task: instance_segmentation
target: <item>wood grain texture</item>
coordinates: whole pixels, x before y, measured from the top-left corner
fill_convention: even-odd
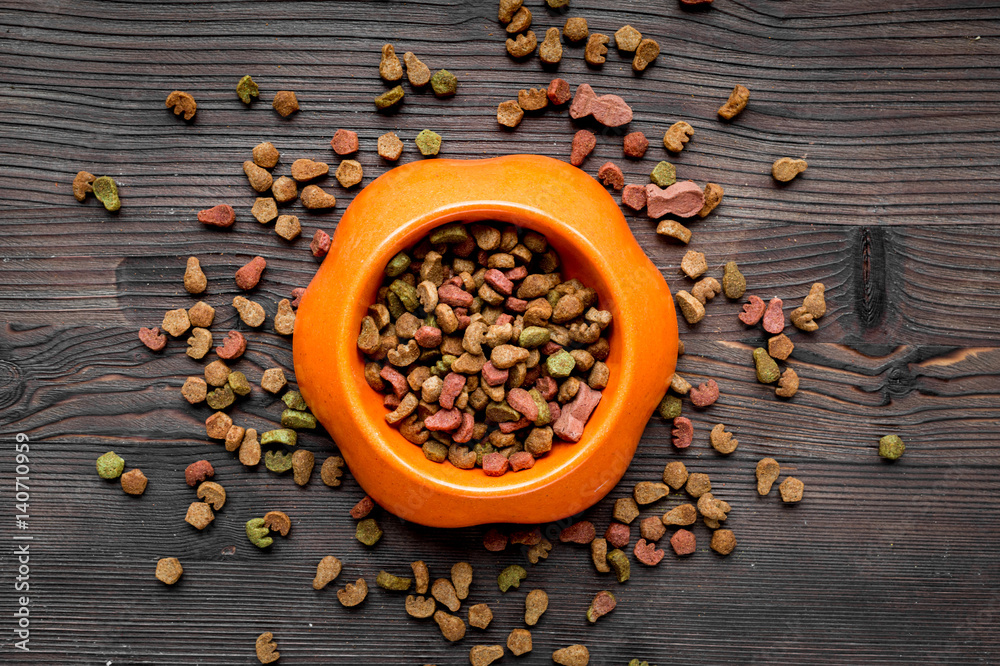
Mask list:
[[[284,663],[465,663],[472,644],[501,644],[522,621],[524,595],[537,586],[549,591],[550,609],[533,631],[534,653],[502,663],[549,664],[552,650],[577,642],[588,644],[594,664],[625,664],[634,656],[655,663],[991,663],[1000,659],[1000,530],[994,517],[1000,506],[1000,245],[999,4],[963,0],[781,2],[716,0],[710,12],[684,12],[673,0],[618,3],[573,0],[568,14],[530,0],[536,34],[578,15],[605,35],[628,23],[660,42],[663,55],[641,76],[612,48],[603,68],[586,67],[581,48],[567,45],[558,69],[507,58],[494,1],[184,2],[8,0],[0,10],[0,173],[5,183],[0,233],[0,488],[13,488],[13,435],[31,438],[32,654],[13,650],[14,497],[4,490],[0,537],[0,661],[7,663],[256,663],[252,645],[259,632],[274,631]],[[735,319],[740,305],[718,296],[699,325],[679,324],[688,350],[677,370],[694,383],[715,377],[723,395],[711,409],[694,413],[696,444],[682,453],[671,447],[668,425],[654,415],[627,475],[609,497],[584,514],[604,531],[614,501],[640,480],[657,480],[670,459],[710,474],[716,494],[730,502],[739,547],[726,559],[708,550],[709,530],[697,525],[698,553],[648,569],[633,561],[633,579],[622,586],[593,571],[586,548],[557,543],[549,558],[533,566],[514,548],[498,556],[480,547],[485,528],[434,531],[376,513],[386,535],[373,550],[356,542],[347,512],[364,493],[349,475],[337,490],[247,468],[204,436],[205,406],[191,408],[178,394],[185,377],[203,370],[174,339],[163,354],[151,354],[136,338],[137,327],[158,324],[164,311],[196,302],[180,284],[186,256],[198,255],[210,281],[204,299],[218,308],[214,333],[244,329],[230,306],[235,269],[259,253],[269,264],[255,296],[273,316],[278,301],[309,281],[318,264],[305,247],[315,228],[331,231],[354,193],[322,180],[341,202],[326,214],[287,207],[303,221],[304,238],[288,244],[249,216],[254,198],[239,167],[255,143],[271,139],[283,153],[276,175],[301,156],[337,163],[327,143],[338,126],[358,131],[366,184],[389,167],[374,152],[375,139],[391,129],[407,143],[402,162],[419,159],[411,139],[426,126],[444,135],[443,156],[468,158],[527,152],[566,158],[574,130],[594,127],[552,110],[527,117],[513,133],[497,128],[496,105],[557,76],[626,97],[652,147],[641,162],[621,158],[621,131],[602,131],[585,171],[614,159],[632,182],[644,182],[659,159],[676,164],[680,178],[721,183],[727,198],[708,219],[695,221],[689,249],[657,235],[646,216],[627,215],[633,233],[675,291],[691,285],[677,268],[686,249],[704,251],[715,276],[726,261],[738,261],[753,293],[796,307],[815,280],[827,285],[828,312],[814,335],[789,330],[802,390],[788,402],[755,381],[749,353],[767,337]],[[400,596],[373,587],[379,569],[403,574],[420,557],[441,577],[460,559],[472,562],[476,577],[468,603],[489,603],[494,623],[449,646],[432,623],[406,617]],[[386,41],[460,77],[459,95],[449,101],[409,89],[401,112],[378,116],[370,101],[387,87],[376,76],[379,47]],[[182,522],[194,493],[182,480],[187,463],[210,459],[230,499],[204,533]],[[765,455],[806,483],[806,499],[795,507],[755,493],[753,465]],[[235,365],[256,385],[265,367],[291,367],[290,341],[267,331],[252,334],[247,355]],[[79,169],[115,177],[124,202],[118,215],[72,200],[70,182]],[[94,475],[93,460],[111,448],[151,479],[139,500]],[[292,516],[292,532],[265,553],[247,543],[243,523],[273,508]],[[281,402],[258,389],[231,410],[238,423],[263,430],[279,418]],[[220,202],[233,204],[239,221],[232,230],[203,229],[195,212]],[[344,574],[324,592],[311,590],[315,563],[329,553],[345,560]],[[752,90],[750,107],[732,123],[714,115],[737,81]],[[808,158],[810,169],[789,185],[776,185],[768,173],[774,158]],[[664,129],[681,118],[695,126],[695,137],[679,156],[659,144]],[[198,115],[187,124],[163,107],[165,95],[178,87],[198,98]],[[599,589],[613,589],[620,607],[593,627],[585,621],[586,606]],[[364,575],[372,589],[361,608],[343,609],[333,589]],[[735,454],[720,457],[706,443],[712,425],[722,422],[741,440]],[[909,447],[903,460],[890,465],[875,455],[877,438],[899,432]],[[185,576],[171,589],[152,578],[162,556],[180,557]],[[530,569],[521,589],[500,594],[494,577],[511,562]],[[269,106],[278,89],[295,90],[303,111],[283,120]],[[232,89],[247,72],[261,85],[262,99],[245,109]],[[320,461],[336,449],[319,431],[300,438]],[[686,500],[676,493],[642,513],[655,516]],[[568,522],[541,527],[554,536]]]

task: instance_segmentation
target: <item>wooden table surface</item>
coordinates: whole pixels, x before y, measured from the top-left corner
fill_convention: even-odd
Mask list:
[[[663,54],[639,76],[613,48],[603,68],[588,68],[581,47],[567,46],[557,72],[507,57],[494,1],[428,0],[417,2],[130,2],[7,0],[0,12],[0,226],[0,575],[0,661],[7,663],[255,663],[254,640],[262,631],[274,631],[284,663],[466,663],[471,645],[501,643],[522,620],[525,591],[546,588],[551,608],[534,629],[534,652],[502,663],[546,664],[555,648],[584,642],[595,664],[656,663],[984,663],[1000,661],[1000,434],[1000,68],[1000,4],[981,0],[717,1],[707,12],[684,12],[675,0],[612,3],[572,0],[568,13],[529,0],[537,33],[578,15],[607,35],[627,23],[659,41]],[[520,552],[487,553],[480,544],[486,528],[436,531],[379,515],[386,536],[371,550],[355,541],[348,510],[364,493],[350,477],[337,489],[248,469],[203,435],[207,406],[189,407],[178,392],[186,376],[202,372],[177,340],[159,355],[141,346],[135,331],[159,323],[164,311],[194,304],[180,282],[187,256],[198,255],[210,280],[206,300],[219,308],[215,332],[244,328],[231,309],[234,270],[258,253],[270,263],[256,295],[269,312],[317,270],[307,242],[318,227],[331,232],[354,193],[324,180],[339,199],[335,210],[316,214],[291,206],[304,223],[303,237],[289,244],[249,217],[254,197],[239,166],[258,142],[271,139],[283,153],[279,174],[298,156],[335,161],[327,142],[339,126],[358,131],[366,183],[390,167],[375,154],[375,138],[392,129],[407,143],[401,163],[421,159],[411,140],[424,127],[444,135],[443,156],[469,158],[528,152],[567,158],[575,124],[563,109],[528,118],[514,131],[501,131],[495,120],[496,104],[556,76],[624,96],[636,113],[628,129],[644,131],[653,143],[642,161],[622,160],[620,132],[602,131],[586,172],[614,159],[639,184],[660,159],[675,162],[680,178],[722,184],[726,200],[708,219],[694,221],[691,248],[705,253],[715,275],[726,261],[738,261],[755,295],[784,298],[787,314],[818,280],[826,285],[829,310],[813,335],[789,329],[801,391],[789,402],[755,381],[749,354],[765,337],[736,320],[739,304],[716,298],[701,324],[679,324],[687,349],[678,370],[693,381],[716,378],[723,396],[710,410],[695,414],[696,444],[681,454],[670,445],[668,425],[654,415],[623,483],[585,515],[604,531],[616,499],[675,459],[711,476],[740,544],[727,559],[708,550],[708,528],[697,525],[698,553],[648,569],[633,562],[633,578],[623,586],[593,572],[587,548],[557,543],[550,557],[531,567]],[[460,559],[473,563],[476,577],[469,602],[490,604],[494,623],[449,645],[433,623],[406,617],[401,597],[373,586],[379,569],[402,574],[420,557],[441,577]],[[445,101],[410,89],[399,114],[377,115],[371,100],[387,87],[376,75],[380,48],[387,41],[459,76],[459,94]],[[182,477],[187,463],[210,459],[230,499],[204,533],[182,522],[194,494]],[[330,553],[346,562],[339,584],[363,576],[372,587],[366,603],[350,611],[310,585],[317,560]],[[686,248],[657,234],[645,215],[628,215],[633,233],[675,291],[691,284],[677,270]],[[768,455],[806,484],[804,501],[792,507],[754,492],[754,465]],[[265,367],[291,367],[290,340],[256,331],[239,368],[256,382]],[[72,198],[70,183],[80,169],[117,180],[124,204],[118,215]],[[111,448],[151,479],[138,500],[96,477],[93,460]],[[272,508],[287,511],[295,526],[266,553],[247,543],[243,522]],[[238,422],[264,430],[279,417],[280,402],[258,390],[232,410]],[[203,228],[195,212],[221,202],[233,204],[239,221],[229,232]],[[695,135],[682,154],[670,156],[659,142],[665,128],[680,118],[694,125]],[[780,156],[805,157],[810,169],[789,185],[775,184],[768,169]],[[749,108],[732,123],[715,114],[737,82],[752,90]],[[198,98],[198,116],[188,124],[165,109],[164,98],[178,88]],[[590,599],[600,589],[613,589],[620,606],[593,627],[584,618]],[[14,617],[20,595],[30,596],[30,654],[15,649]],[[720,421],[738,435],[739,450],[724,458],[708,447],[707,432]],[[530,569],[522,589],[501,594],[493,579],[502,568],[518,561]],[[186,574],[171,588],[152,577],[158,557],[180,557]],[[909,449],[896,464],[877,457],[877,439],[888,432],[901,434]],[[27,529],[16,529],[15,475],[30,477]],[[279,89],[296,91],[302,111],[283,120],[269,106]],[[247,72],[261,85],[261,99],[246,109],[233,90]],[[17,551],[30,545],[29,591],[16,593]],[[302,445],[324,459],[334,445],[326,435],[305,434]],[[29,438],[28,475],[17,473],[16,434]],[[642,514],[657,515],[685,500],[674,494]]]

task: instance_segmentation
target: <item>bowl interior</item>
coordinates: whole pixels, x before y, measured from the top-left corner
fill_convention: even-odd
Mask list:
[[[609,383],[579,442],[568,443],[555,440],[551,452],[540,458],[533,469],[488,478],[480,469],[464,470],[456,468],[448,462],[438,463],[427,460],[419,446],[410,442],[385,422],[384,395],[371,389],[364,378],[365,357],[351,341],[353,383],[346,388],[348,400],[360,406],[370,421],[368,446],[383,447],[383,454],[417,475],[471,496],[506,490],[536,488],[541,484],[557,482],[560,476],[591,454],[602,440],[609,446],[617,445],[611,434],[613,415],[620,411],[624,398],[619,388],[627,380],[622,362],[627,337],[620,332],[619,314],[609,270],[614,260],[614,248],[596,248],[575,229],[533,208],[488,202],[479,205],[466,203],[457,210],[439,210],[404,225],[367,256],[359,267],[362,287],[354,303],[353,320],[348,330],[357,331],[369,305],[375,301],[385,265],[398,252],[409,249],[434,228],[454,222],[494,221],[536,231],[545,235],[550,245],[560,256],[562,279],[576,278],[599,293],[599,308],[611,310],[614,320],[606,335],[610,346],[610,356],[606,361],[611,373]],[[600,492],[604,485],[598,481],[594,493]],[[622,455],[631,457],[632,451],[623,450]]]

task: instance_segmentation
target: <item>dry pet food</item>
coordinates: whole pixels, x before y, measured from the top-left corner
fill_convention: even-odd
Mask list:
[[[358,520],[366,518],[376,505],[370,496],[366,495],[358,501],[354,507],[350,510],[350,515],[353,519]]]
[[[383,534],[383,532],[375,520],[370,517],[359,522],[356,528],[356,539],[367,546],[373,546],[379,541]]]
[[[589,35],[589,30],[586,18],[578,17],[571,17],[566,20],[563,30],[563,34],[568,41],[572,43],[576,43],[585,40]]]
[[[107,176],[102,176],[94,180],[91,186],[96,199],[101,202],[105,209],[111,212],[119,210],[121,205],[116,183],[113,179]]]
[[[545,38],[539,46],[539,55],[540,59],[543,63],[553,65],[560,62],[563,54],[563,49],[560,40],[560,30],[555,27],[551,27],[546,30]]]
[[[540,559],[548,559],[548,554],[552,549],[552,544],[548,539],[542,538],[538,543],[529,547],[526,556],[531,564],[537,564]]]
[[[367,596],[368,588],[366,583],[363,578],[359,578],[355,583],[347,583],[344,588],[337,591],[337,597],[339,602],[345,607],[355,607],[364,601]]]
[[[381,60],[379,66],[379,74],[382,79],[388,82],[394,82],[400,80],[403,74],[402,66],[391,44],[385,44],[381,50]]]
[[[199,485],[196,492],[197,497],[216,510],[220,509],[224,506],[226,499],[226,493],[224,489],[220,484],[210,481],[206,481]]]
[[[521,7],[523,3],[523,0],[499,0],[498,20],[503,24],[507,24],[512,20],[513,16]]]
[[[665,466],[663,474],[663,482],[670,486],[673,490],[678,490],[684,486],[688,478],[688,473],[683,462],[679,461],[672,461]]]
[[[659,187],[664,188],[668,187],[676,182],[676,168],[671,164],[665,161],[661,161],[655,166],[650,175],[651,182]]]
[[[675,295],[675,299],[685,319],[689,324],[693,324],[697,323],[703,319],[705,315],[705,307],[698,299],[688,292],[684,290],[680,290]]]
[[[647,204],[647,215],[652,219],[658,219],[669,213],[681,217],[691,217],[697,214],[704,204],[704,191],[691,181],[685,181],[671,185],[664,190],[652,183],[646,186]]]
[[[688,480],[685,486],[685,491],[694,498],[700,498],[702,495],[711,491],[711,485],[709,475],[702,473],[693,473],[689,475]]]
[[[632,497],[625,497],[617,500],[614,505],[613,515],[614,519],[625,524],[630,524],[635,518],[639,516],[640,512],[636,502]]]
[[[624,186],[622,193],[622,203],[637,212],[646,206],[646,191],[643,185],[629,184]]]
[[[209,478],[214,477],[214,469],[210,462],[206,460],[199,460],[187,466],[185,470],[185,478],[187,485],[194,487]]]
[[[280,215],[275,225],[275,233],[286,240],[291,241],[300,235],[301,231],[301,225],[297,216],[289,215]],[[307,186],[307,190],[311,187],[316,186]],[[304,198],[303,202],[305,205],[306,201]],[[306,194],[304,189],[303,194]]]
[[[411,52],[404,53],[404,62],[406,66],[406,74],[409,82],[413,87],[418,88],[422,87],[430,81],[431,75],[430,68],[420,60]]]
[[[655,516],[651,516],[644,519],[640,522],[640,534],[643,539],[652,542],[658,541],[665,533],[665,529],[663,520]]]
[[[736,548],[736,540],[732,531],[728,529],[720,529],[713,532],[710,545],[713,550],[722,555],[728,555]]]
[[[651,482],[644,481],[636,484],[633,491],[634,497],[638,505],[646,505],[657,501],[668,495],[670,487],[663,483]]]
[[[257,256],[238,270],[235,275],[236,284],[242,289],[247,290],[253,289],[258,283],[262,273],[266,266],[266,261],[263,257]]]
[[[503,646],[499,645],[484,646],[480,645],[471,647],[469,657],[471,666],[488,666],[504,656]]]
[[[722,283],[723,291],[728,299],[738,299],[742,297],[746,290],[746,279],[740,271],[736,262],[730,261],[725,264]],[[743,320],[743,315],[741,314],[739,319]],[[744,306],[745,311],[747,306]]]
[[[578,130],[574,136],[571,149],[570,163],[575,166],[581,166],[584,160],[593,150],[596,145],[596,136],[591,132],[587,130]]]
[[[694,534],[688,530],[681,528],[671,537],[670,542],[673,549],[678,556],[685,556],[694,553],[696,549],[696,539]]]
[[[606,94],[594,99],[589,106],[590,113],[597,122],[607,127],[618,127],[629,123],[633,117],[632,109],[620,96],[612,94]]]
[[[696,388],[691,388],[689,392],[689,396],[692,403],[695,407],[704,408],[713,404],[718,400],[719,394],[717,383],[711,379],[705,383]]]
[[[238,83],[236,89],[239,99],[245,104],[251,104],[251,97],[259,97],[259,87],[253,80],[250,75],[245,75]]]
[[[287,536],[291,526],[290,518],[283,511],[269,511],[263,516],[264,525],[272,532],[276,532],[283,536]]]
[[[586,43],[584,57],[588,65],[595,66],[603,65],[606,61],[607,47],[609,40],[608,36],[600,33],[591,33],[588,38]]]
[[[173,110],[174,114],[179,116],[183,115],[184,120],[191,120],[195,115],[197,108],[197,104],[193,96],[185,92],[175,90],[169,94],[165,101],[165,105]]]
[[[261,387],[266,391],[273,394],[278,393],[287,383],[283,371],[279,368],[269,368],[263,373],[261,381]]]
[[[324,556],[318,564],[315,576],[312,585],[315,590],[320,590],[338,577],[342,569],[342,564],[340,560],[333,556]]]
[[[487,629],[493,618],[493,614],[487,604],[481,603],[470,607],[468,613],[468,625],[481,629]]]
[[[151,329],[144,327],[138,331],[138,336],[141,342],[148,348],[153,351],[160,351],[165,348],[167,341],[166,336],[161,333],[159,327],[155,327]]]
[[[609,526],[605,533],[604,538],[607,543],[614,548],[623,548],[627,546],[631,539],[630,527],[624,523],[612,522]]]
[[[612,162],[608,161],[599,168],[597,175],[598,179],[606,186],[610,186],[615,190],[622,190],[624,186],[624,176],[620,168]]]
[[[687,503],[676,507],[662,516],[661,521],[666,526],[685,526],[694,524],[697,518],[698,513],[696,508],[693,504]]]
[[[383,589],[393,591],[407,591],[412,585],[412,579],[409,578],[399,577],[384,571],[380,571],[376,578],[376,584]]]
[[[387,111],[394,108],[403,101],[405,94],[402,86],[397,86],[377,96],[374,100],[377,110],[382,111]]]
[[[878,452],[881,457],[891,460],[897,460],[905,453],[905,445],[902,439],[896,435],[885,435],[879,441],[879,447]],[[114,478],[112,477],[102,477],[105,478]]]
[[[497,120],[500,125],[511,128],[517,127],[523,118],[524,112],[518,102],[511,100],[499,103],[497,110]]]
[[[265,632],[258,636],[255,643],[255,647],[258,660],[264,665],[279,660],[280,654],[277,650],[277,646],[273,640],[273,634],[270,632]]]
[[[774,390],[777,396],[785,398],[790,398],[794,396],[798,389],[799,385],[799,379],[797,373],[791,368],[786,368],[778,380],[778,387]]]
[[[795,159],[787,157],[783,157],[775,161],[772,166],[772,176],[777,180],[783,182],[788,182],[795,178],[798,174],[803,172],[807,169],[808,165],[806,161],[801,159]]]
[[[773,383],[779,380],[780,374],[779,368],[775,362],[768,354],[764,348],[756,348],[753,352],[753,359],[755,364],[757,380],[762,383]]]
[[[435,621],[438,625],[445,639],[451,642],[456,642],[464,638],[466,631],[465,623],[460,618],[441,611],[436,611],[433,615]]]
[[[456,593],[454,586],[450,580],[441,578],[435,580],[431,586],[431,595],[440,603],[453,612],[457,612],[462,605]]]
[[[223,412],[217,412],[206,419],[206,434],[210,439],[224,440],[229,430],[233,424],[232,420],[228,415]]]
[[[626,156],[637,159],[644,157],[649,145],[649,141],[641,131],[636,131],[625,135],[623,141],[623,151]]]
[[[265,466],[269,471],[278,474],[282,474],[290,470],[292,466],[292,454],[288,452],[276,451],[268,451],[264,454]],[[262,437],[262,445],[269,444],[264,439],[268,433],[264,433]]]
[[[718,115],[723,118],[728,120],[733,118],[744,110],[747,104],[749,97],[749,90],[744,86],[737,84],[734,88],[725,104],[718,109]]]
[[[673,428],[671,432],[673,445],[677,448],[681,449],[689,447],[693,440],[693,426],[690,420],[685,417],[679,416],[673,419]]]
[[[658,225],[655,232],[660,235],[670,236],[686,244],[690,241],[691,235],[691,231],[674,220],[662,220]]]
[[[694,130],[691,125],[684,121],[678,121],[671,126],[665,133],[663,141],[665,147],[672,152],[681,152],[691,136],[693,136]]]
[[[559,538],[561,542],[566,543],[588,544],[596,537],[596,529],[592,522],[588,521],[579,521],[561,531]]]
[[[85,171],[80,171],[75,176],[72,187],[74,196],[78,202],[84,202],[87,194],[93,192],[92,185],[96,178],[93,174]]]
[[[186,354],[193,359],[201,359],[208,353],[212,346],[213,342],[211,332],[204,328],[197,327],[191,330],[191,336],[187,340],[188,349],[186,350]]]
[[[361,182],[363,178],[363,169],[361,164],[355,160],[343,160],[336,170],[335,176],[342,187],[349,188]],[[303,191],[303,197],[305,197],[305,191]]]
[[[142,495],[146,488],[148,481],[140,469],[133,469],[121,475],[120,480],[123,491],[128,494],[133,495]]]
[[[521,89],[518,93],[518,105],[523,109],[527,111],[536,111],[544,109],[548,104],[548,99],[547,90],[542,88],[533,88],[529,89]]]
[[[454,587],[457,598],[463,600],[467,598],[473,577],[473,571],[471,565],[466,562],[459,562],[451,567],[451,580]]]
[[[638,48],[639,44],[642,40],[642,36],[640,32],[630,25],[625,25],[614,33],[615,43],[617,49],[621,51],[632,53]]]
[[[211,226],[223,227],[223,228],[231,226],[235,221],[235,213],[232,207],[226,204],[221,204],[212,208],[199,211],[198,216],[198,221],[204,224]]]
[[[595,538],[591,543],[591,556],[596,570],[601,573],[607,573],[611,571],[607,561],[607,541],[603,538]]]
[[[257,433],[255,429],[246,429],[239,451],[238,456],[239,461],[244,465],[250,467],[257,465],[260,461],[261,455],[261,448],[257,438]]]
[[[537,45],[537,39],[534,31],[528,30],[526,33],[517,35],[515,39],[509,38],[506,41],[507,52],[514,58],[521,58],[529,56],[533,53]]]
[[[412,617],[422,619],[430,617],[435,613],[436,603],[433,598],[428,597],[408,595],[405,601],[405,608],[407,613]]]
[[[772,334],[778,334],[782,332],[784,328],[784,316],[782,310],[783,303],[781,299],[776,298],[772,298],[765,310],[763,317],[763,326],[766,331]]]
[[[649,65],[653,63],[660,53],[659,43],[652,39],[647,38],[640,41],[635,51],[635,55],[632,64],[633,71],[644,71]]]
[[[198,259],[192,256],[188,258],[184,278],[184,285],[186,290],[192,294],[198,294],[204,292],[207,286],[207,278],[202,270]]]
[[[337,155],[344,156],[357,152],[359,145],[357,133],[350,130],[342,129],[338,129],[331,140],[331,147]]]
[[[515,13],[506,27],[507,34],[515,34],[523,31],[530,27],[532,19],[532,15],[529,9],[522,6]]]
[[[804,488],[804,483],[793,477],[788,477],[779,485],[779,490],[782,500],[787,503],[793,503],[798,502],[802,499]]]
[[[97,458],[96,462],[96,468],[100,478],[110,480],[120,478],[124,467],[124,459],[116,454],[114,451],[110,451]]]
[[[689,250],[684,256],[681,262],[681,271],[687,275],[690,279],[696,279],[702,275],[707,269],[707,263],[704,254],[700,252]]]
[[[329,165],[325,163],[315,161],[308,159],[296,159],[291,166],[291,174],[294,179],[299,182],[305,182],[326,175],[329,171]]]
[[[663,558],[665,554],[663,550],[656,548],[656,543],[649,543],[643,538],[638,541],[634,549],[633,553],[638,561],[647,566],[656,566]],[[660,528],[665,530],[661,522],[658,521]]]
[[[313,471],[315,462],[315,458],[313,452],[301,449],[294,452],[292,456],[292,464],[293,478],[295,483],[300,486],[307,485]]]
[[[543,590],[539,589],[531,590],[526,596],[525,601],[525,623],[531,626],[536,625],[541,616],[547,611],[549,601],[547,593]]]
[[[159,559],[155,571],[156,578],[167,585],[173,585],[178,581],[183,573],[183,568],[179,560],[173,557]]]
[[[720,453],[728,455],[735,451],[738,446],[738,440],[730,433],[725,431],[725,424],[718,424],[713,427],[710,436],[710,442],[713,448]]]
[[[562,105],[569,101],[572,97],[570,89],[569,83],[563,79],[559,78],[555,78],[550,83],[547,90],[547,96],[550,102],[554,105]]]
[[[324,462],[321,468],[320,476],[324,484],[330,487],[336,487],[341,485],[341,478],[343,474],[344,460],[339,456],[329,456]]]
[[[576,644],[554,651],[552,655],[553,662],[562,666],[587,666],[589,663],[589,651],[584,645]]]
[[[272,175],[267,171],[250,160],[243,162],[243,169],[249,183],[254,190],[262,193],[272,187],[273,183]]]
[[[532,651],[532,637],[529,630],[519,628],[515,628],[511,632],[507,640],[507,648],[517,657]]]
[[[762,496],[769,493],[773,484],[777,479],[780,473],[780,467],[776,460],[772,458],[764,458],[759,461],[756,466],[757,490],[758,494]]]
[[[709,301],[713,299],[717,294],[721,292],[722,288],[718,281],[712,277],[706,277],[696,283],[691,290],[691,294],[700,302],[704,305]]]
[[[630,577],[630,563],[626,554],[621,549],[614,549],[608,553],[606,557],[607,561],[615,575],[617,582],[622,583],[626,582]]]
[[[277,163],[280,157],[280,153],[271,142],[263,142],[256,145],[252,150],[252,155],[253,159],[252,164],[267,169],[273,168]],[[244,169],[246,169],[245,162]]]
[[[211,507],[207,504],[202,502],[193,502],[189,507],[186,514],[185,521],[197,529],[202,530],[210,524],[214,519],[214,514]]]
[[[282,117],[286,117],[299,110],[299,105],[295,93],[291,91],[278,91],[273,99],[272,106]]]
[[[510,565],[501,572],[498,577],[498,584],[501,592],[506,592],[512,587],[519,588],[520,582],[527,578],[527,571],[519,565]]]
[[[610,591],[602,590],[596,594],[587,611],[586,615],[589,622],[594,623],[600,618],[614,610],[616,606],[616,600],[614,596]]]
[[[453,96],[456,92],[457,88],[457,77],[447,70],[441,69],[431,77],[430,81],[434,95],[440,98]],[[534,39],[533,33],[529,31],[529,35]]]
[[[415,142],[419,150],[423,156],[434,156],[438,154],[440,150],[442,142],[441,135],[431,130],[424,129],[416,137]]]
[[[704,198],[705,202],[702,208],[698,213],[699,217],[704,218],[721,203],[724,193],[724,189],[720,186],[714,183],[706,183],[704,190]]]
[[[318,209],[331,208],[336,206],[336,197],[326,192],[317,185],[308,185],[302,190],[301,199],[303,206],[308,209]],[[297,217],[293,216],[281,216],[287,217],[292,224],[286,231],[282,231],[276,225],[276,231],[288,240],[298,236],[301,230]],[[281,218],[279,218],[279,227],[281,222]]]

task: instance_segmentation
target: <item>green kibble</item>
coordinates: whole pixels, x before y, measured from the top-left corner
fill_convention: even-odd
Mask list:
[[[415,143],[423,156],[433,156],[439,153],[442,141],[442,136],[431,130],[424,129],[416,136]]]
[[[271,430],[263,433],[260,438],[260,442],[261,446],[275,445],[292,446],[296,446],[297,442],[297,433],[289,428]]]
[[[722,284],[724,293],[727,298],[734,299],[742,298],[746,290],[746,280],[744,276],[740,271],[735,260],[725,263]]]
[[[229,386],[235,394],[242,396],[248,395],[251,391],[251,386],[244,373],[237,371],[229,374],[227,382]]]
[[[113,179],[107,176],[103,176],[94,180],[92,187],[95,198],[101,202],[108,211],[113,212],[119,210],[121,205],[116,184]]]
[[[762,383],[772,383],[776,381],[780,378],[780,371],[775,361],[772,359],[764,348],[756,348],[753,352],[753,358],[755,363],[757,380]]]
[[[374,519],[368,518],[358,522],[356,529],[356,537],[359,541],[368,546],[373,546],[379,541],[383,534],[383,532]]]
[[[546,299],[549,303],[554,310],[558,302],[562,295],[554,290],[550,290],[546,295]]]
[[[411,264],[411,259],[406,253],[400,252],[390,260],[385,269],[386,275],[390,277],[396,277],[406,271]]]
[[[300,392],[295,390],[290,390],[281,398],[286,407],[293,410],[304,411],[309,409]]]
[[[109,451],[99,457],[96,461],[96,468],[99,475],[102,479],[116,479],[120,477],[123,471],[124,465],[124,459],[116,454],[114,451]]]
[[[376,578],[376,584],[383,589],[394,591],[408,591],[412,584],[412,579],[396,576],[384,571],[380,571]]]
[[[485,414],[487,420],[497,423],[510,422],[517,421],[521,418],[521,414],[508,405],[506,401],[502,402],[492,402],[486,407]]]
[[[606,554],[606,559],[613,570],[615,574],[616,579],[619,583],[623,583],[629,580],[630,574],[630,563],[626,554],[621,549],[615,549]]]
[[[387,296],[387,307],[393,319],[397,319],[407,311],[399,297],[394,293],[390,291]]]
[[[670,420],[681,415],[682,402],[680,398],[667,393],[662,399],[657,409],[660,416],[664,419]]]
[[[424,322],[424,325],[433,328],[437,328],[437,318],[433,315],[427,315]]]
[[[495,447],[489,443],[478,443],[473,446],[473,451],[476,455],[476,466],[481,467],[482,465],[483,457],[488,454],[495,452]]]
[[[549,375],[554,378],[566,378],[572,373],[575,367],[575,358],[565,350],[561,350],[546,359],[546,367]]]
[[[233,404],[235,397],[233,389],[227,384],[208,393],[206,400],[207,404],[214,410],[223,410]]]
[[[448,453],[448,447],[442,443],[434,439],[430,439],[422,445],[422,449],[423,453],[428,460],[437,463],[442,463],[447,459]]]
[[[879,455],[885,459],[895,460],[901,457],[905,451],[905,445],[902,439],[896,435],[888,435],[881,438],[879,442]]]
[[[676,181],[676,170],[674,165],[661,160],[656,166],[650,174],[650,180],[656,185],[663,188],[673,185]]]
[[[650,666],[648,662],[646,661],[641,661],[637,659],[633,659],[629,662],[628,666]]]
[[[391,292],[395,294],[407,311],[411,312],[415,310],[419,307],[419,301],[416,288],[401,280],[397,279],[392,282],[389,288]]]
[[[279,474],[284,473],[292,469],[293,461],[293,454],[288,452],[276,451],[271,451],[265,452],[265,467],[270,471]]]
[[[454,95],[457,89],[457,78],[447,70],[443,69],[437,72],[432,76],[430,81],[434,94],[439,97],[446,97]]]
[[[246,75],[241,78],[236,88],[238,96],[243,103],[250,104],[251,100],[251,97],[259,97],[259,87],[252,79],[250,75]]]
[[[401,103],[404,98],[405,94],[402,86],[396,86],[375,98],[375,105],[378,110],[388,110]]]
[[[517,343],[523,348],[535,348],[546,344],[551,339],[551,331],[547,328],[536,326],[527,326],[522,330]]]
[[[592,603],[588,609],[586,615],[588,621],[595,624],[601,616],[597,614],[598,612],[595,607],[595,603]],[[612,603],[616,603],[615,595],[609,591],[605,590],[598,594],[600,595],[607,595],[610,599]]]
[[[262,549],[272,545],[273,539],[269,536],[269,529],[265,526],[265,522],[263,518],[255,518],[247,521],[245,529],[248,539],[257,547]]]
[[[432,231],[429,237],[429,242],[434,245],[439,244],[458,244],[467,241],[470,237],[468,232],[463,224],[451,224],[439,227]]]
[[[551,422],[551,413],[548,404],[537,390],[533,388],[527,392],[538,408],[538,416],[534,422],[534,425],[539,427],[544,426]]]
[[[317,421],[314,415],[304,411],[292,409],[287,409],[282,412],[281,421],[281,425],[286,428],[303,429],[315,429],[317,425]]]
[[[508,567],[501,572],[498,577],[499,588],[501,592],[506,592],[512,587],[519,588],[520,582],[527,578],[527,572],[522,566],[514,564]]]
[[[450,372],[451,365],[457,360],[456,356],[448,354],[444,354],[435,364],[431,371],[433,375],[441,376]]]

